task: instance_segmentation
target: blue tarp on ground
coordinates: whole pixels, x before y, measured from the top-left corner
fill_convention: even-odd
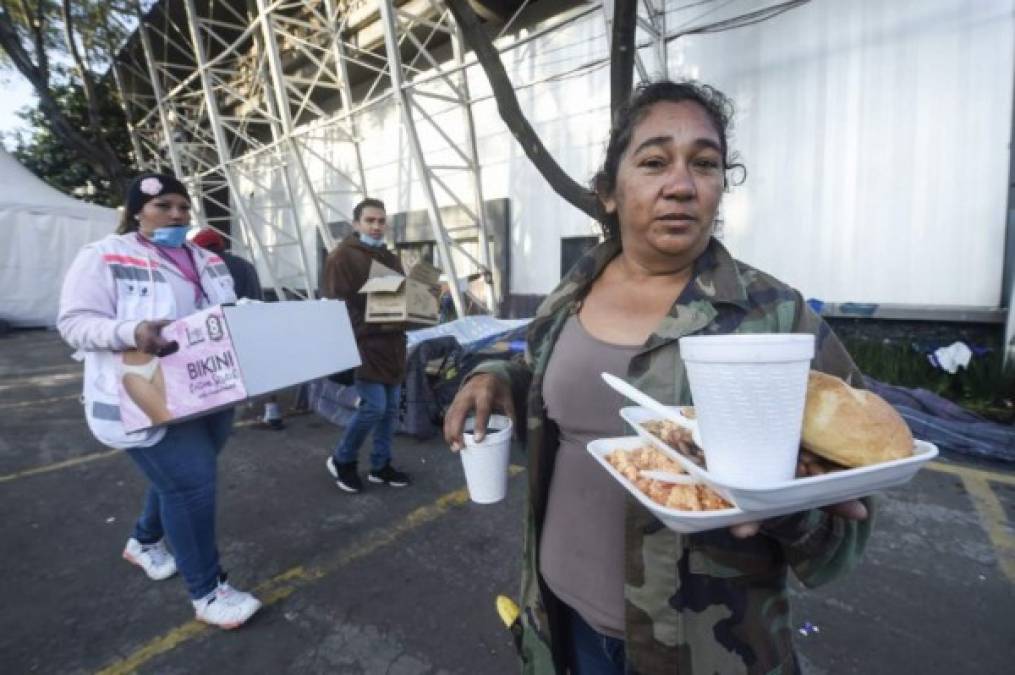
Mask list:
[[[484,348],[490,344],[504,339],[505,334],[513,332],[528,325],[532,319],[503,320],[483,315],[478,316],[470,316],[431,327],[408,332],[407,346],[410,352],[416,345],[429,340],[449,336],[454,338],[463,348],[474,351]]]
[[[941,450],[997,461],[1015,462],[1015,427],[993,423],[925,389],[910,389],[891,385],[866,377],[867,387],[888,401],[903,417],[909,425],[914,437],[934,443]]]
[[[426,439],[438,434],[444,409],[457,389],[462,376],[478,362],[480,354],[498,342],[513,345],[508,349],[499,351],[498,356],[509,358],[520,342],[531,319],[501,320],[488,316],[469,316],[464,318],[408,333],[407,371],[403,391],[401,411],[395,432]],[[321,378],[308,384],[308,398],[311,409],[335,424],[345,426],[355,411],[358,400],[355,388],[343,386]],[[427,364],[440,359],[438,375],[427,375]]]

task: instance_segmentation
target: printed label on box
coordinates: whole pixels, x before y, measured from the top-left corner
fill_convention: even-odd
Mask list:
[[[176,321],[162,329],[162,338],[178,343],[178,350],[166,356],[159,357],[132,350],[121,354],[120,394],[121,416],[125,429],[129,432],[192,416],[245,399],[246,394],[237,357],[221,307],[217,306]]]

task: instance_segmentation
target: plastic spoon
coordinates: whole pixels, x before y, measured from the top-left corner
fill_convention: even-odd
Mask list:
[[[608,373],[602,372],[601,377],[610,387],[641,406],[690,431],[696,444],[701,446],[697,425],[685,418],[675,411],[665,406],[621,379]]]
[[[696,481],[686,474],[677,474],[670,472],[659,470],[642,469],[638,471],[641,477],[668,483],[681,484],[694,484]]]

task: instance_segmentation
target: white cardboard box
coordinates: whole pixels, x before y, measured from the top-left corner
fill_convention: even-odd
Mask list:
[[[177,352],[161,357],[152,357],[133,351],[122,354],[120,382],[121,416],[127,431],[134,431],[162,424],[181,421],[233,405],[240,401],[358,366],[360,359],[345,303],[336,299],[215,306],[176,321],[163,328],[161,336],[178,344]]]
[[[368,279],[358,292],[367,294],[365,323],[392,323],[401,322],[430,325],[439,323],[439,305],[437,297],[440,273],[438,269],[422,261],[412,267],[406,277],[376,261],[372,261]]]

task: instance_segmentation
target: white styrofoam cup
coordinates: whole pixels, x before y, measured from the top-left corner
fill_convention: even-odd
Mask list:
[[[481,442],[477,443],[473,434],[475,418],[466,419],[464,436],[465,446],[460,452],[469,494],[472,501],[481,504],[489,504],[501,501],[506,494],[511,443],[513,426],[510,418],[500,415],[490,415],[487,425],[487,433]]]
[[[815,345],[813,334],[739,334],[683,337],[679,342],[689,381],[708,471],[720,481],[746,488],[759,488],[790,480],[795,476],[810,363],[814,355]]]

